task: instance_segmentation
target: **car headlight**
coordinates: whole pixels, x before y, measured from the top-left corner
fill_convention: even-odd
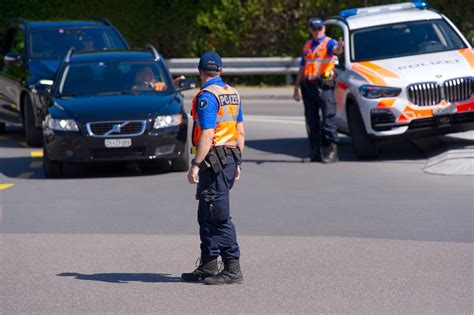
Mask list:
[[[176,115],[172,115],[160,116],[156,117],[153,128],[156,129],[164,128],[168,127],[177,126],[181,124],[183,120],[181,113]]]
[[[57,119],[49,118],[47,122],[50,129],[60,131],[79,131],[78,125],[77,124],[74,120],[70,119]]]
[[[388,97],[395,97],[399,95],[401,91],[401,88],[391,87],[382,86],[366,85],[362,85],[359,89],[360,94],[366,98],[371,99],[383,98]]]

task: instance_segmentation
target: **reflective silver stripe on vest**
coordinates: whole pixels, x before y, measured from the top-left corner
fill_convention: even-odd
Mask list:
[[[228,122],[233,121],[237,122],[237,119],[239,110],[239,106],[237,106],[237,110],[235,114],[230,113],[229,106],[236,106],[234,105],[231,105],[227,106],[221,106],[221,107],[223,111],[223,115],[217,117],[217,122]]]
[[[333,59],[331,58],[317,58],[315,59],[305,59],[307,63],[308,62],[314,62],[329,63],[333,61]]]
[[[214,144],[217,146],[237,146],[238,142],[237,144],[237,141],[232,141],[228,142],[221,142]]]

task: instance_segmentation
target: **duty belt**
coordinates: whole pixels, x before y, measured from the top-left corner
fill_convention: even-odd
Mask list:
[[[231,155],[234,156],[236,162],[239,166],[241,163],[241,154],[239,149],[235,148],[220,146],[216,146],[211,148],[205,158],[203,163],[201,165],[201,169],[211,168],[215,173],[219,173],[224,167],[227,163],[227,159],[226,157]]]
[[[335,87],[335,80],[333,79],[326,79],[324,80],[320,78],[313,79],[315,80],[304,79],[302,83],[303,86],[315,86],[324,90],[326,90],[331,89]]]

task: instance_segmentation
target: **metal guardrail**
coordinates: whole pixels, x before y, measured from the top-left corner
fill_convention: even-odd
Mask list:
[[[286,57],[258,57],[254,58],[223,58],[223,74],[240,76],[241,75],[285,75],[287,83],[291,85],[292,79],[292,75],[297,73],[299,68],[300,58]],[[198,75],[198,58],[176,58],[174,59],[168,59],[167,61],[170,71],[173,75]]]

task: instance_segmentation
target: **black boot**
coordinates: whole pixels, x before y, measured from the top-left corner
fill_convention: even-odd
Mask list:
[[[322,149],[322,155],[321,160],[322,158],[322,163],[334,163],[338,161],[338,156],[337,145],[334,143],[333,143],[328,146],[323,146]]]
[[[202,256],[200,259],[199,266],[193,272],[189,273],[183,273],[181,276],[182,280],[189,282],[196,282],[204,279],[208,277],[217,275],[219,271],[218,265],[217,256]]]
[[[232,284],[242,283],[243,278],[240,267],[239,259],[227,259],[224,263],[224,270],[218,274],[214,276],[208,277],[204,279],[204,283],[209,285],[213,285]]]

